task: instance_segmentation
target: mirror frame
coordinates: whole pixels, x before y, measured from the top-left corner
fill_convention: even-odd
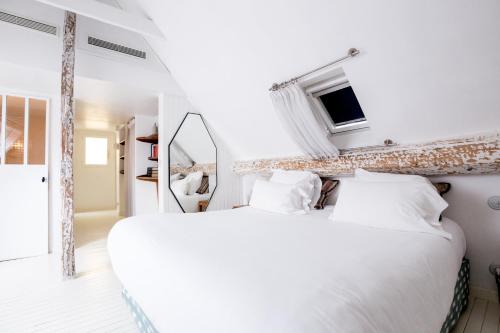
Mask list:
[[[208,209],[214,194],[217,188],[218,184],[218,157],[217,146],[207,126],[203,116],[199,113],[187,112],[171,139],[168,145],[168,186],[171,194],[172,194],[183,213],[187,213],[186,212],[183,207],[180,203],[177,197],[171,188],[171,182],[170,184],[171,176],[170,172],[171,166],[171,156],[170,149],[173,142],[175,138],[185,122],[189,115],[199,116],[202,121],[203,125],[209,136],[211,141],[215,148],[215,169],[216,183],[211,195],[208,201],[207,209]]]

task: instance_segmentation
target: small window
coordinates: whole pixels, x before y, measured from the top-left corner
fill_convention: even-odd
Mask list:
[[[85,165],[108,165],[108,138],[85,137]]]
[[[325,79],[305,87],[307,93],[315,105],[320,117],[324,122],[327,129],[332,134],[362,129],[368,127],[368,123],[363,111],[353,90],[343,71],[339,70],[341,74],[337,73],[329,79]]]

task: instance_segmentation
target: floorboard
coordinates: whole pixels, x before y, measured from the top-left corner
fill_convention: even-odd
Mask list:
[[[34,332],[39,333],[78,332],[126,332],[137,333],[138,331],[130,313],[121,297],[121,286],[110,266],[106,248],[107,234],[118,218],[115,212],[97,212],[91,213],[77,214],[75,218],[75,231],[77,279],[65,281],[61,280],[60,258],[52,255],[9,261],[0,263],[0,333],[13,333]]]
[[[471,299],[467,308],[462,314],[460,317],[458,322],[453,332],[454,333],[463,333],[464,331],[471,313],[472,307],[473,309],[473,304],[474,300],[472,299]]]
[[[500,307],[498,303],[488,302],[484,321],[482,327],[481,333],[497,333],[499,328],[500,316]]]
[[[472,297],[468,308],[461,316],[457,325],[451,333],[500,333],[500,306],[498,302]]]

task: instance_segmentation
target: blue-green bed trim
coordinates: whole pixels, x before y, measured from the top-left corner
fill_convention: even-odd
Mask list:
[[[145,314],[141,308],[133,298],[131,297],[126,289],[123,288],[122,295],[132,314],[134,320],[137,326],[138,326],[139,332],[144,333],[159,333]]]
[[[454,297],[448,314],[440,332],[441,333],[448,333],[455,327],[461,314],[465,311],[468,305],[469,293],[470,269],[470,264],[468,259],[464,258],[460,269],[454,291]],[[138,327],[141,333],[159,333],[134,299],[128,294],[127,290],[123,289],[122,295],[127,304]]]
[[[458,276],[454,291],[454,295],[452,303],[450,309],[449,313],[441,329],[440,333],[447,333],[451,331],[456,325],[460,316],[466,309],[468,305],[469,300],[469,296],[470,270],[470,263],[467,258],[463,258],[461,267]]]

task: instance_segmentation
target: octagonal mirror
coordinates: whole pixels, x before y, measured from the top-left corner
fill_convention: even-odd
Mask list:
[[[217,186],[217,149],[215,144],[201,115],[193,113],[187,113],[176,132],[169,145],[169,188],[184,213],[204,212],[208,206]]]

